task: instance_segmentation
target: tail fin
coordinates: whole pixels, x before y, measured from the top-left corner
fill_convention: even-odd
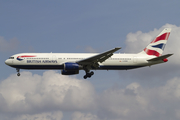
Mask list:
[[[153,55],[158,57],[162,55],[163,52],[167,41],[171,31],[171,28],[165,28],[151,43],[140,53],[142,54]]]

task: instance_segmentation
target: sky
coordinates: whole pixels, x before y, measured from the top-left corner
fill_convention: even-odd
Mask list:
[[[180,120],[180,62],[179,49],[180,27],[180,13],[179,0],[153,0],[149,1],[145,0],[110,0],[105,0],[101,1],[93,0],[89,1],[79,0],[74,1],[72,0],[65,1],[61,0],[33,0],[29,1],[21,0],[10,0],[6,1],[0,0],[0,72],[0,120],[138,120],[150,120],[154,119],[159,120],[167,120],[171,119],[176,120]],[[153,66],[124,71],[93,71],[96,73],[89,79],[83,80],[85,72],[80,70],[80,74],[71,76],[62,76],[60,70],[21,70],[21,76],[17,77],[15,69],[5,65],[4,61],[13,54],[22,53],[51,53],[78,53],[103,52],[116,47],[123,47],[116,53],[137,53],[142,51],[163,29],[167,28],[173,28],[163,54],[173,53],[174,55],[168,58],[169,62]]]

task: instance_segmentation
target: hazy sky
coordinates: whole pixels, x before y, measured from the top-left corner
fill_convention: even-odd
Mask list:
[[[6,1],[0,0],[0,67],[1,71],[0,78],[0,120],[80,120],[153,120],[167,120],[171,119],[176,120],[180,120],[180,64],[179,60],[180,42],[180,0],[153,0],[149,1],[141,0],[105,0],[101,1],[93,0],[86,1],[82,0],[71,0],[67,1],[57,0],[52,1],[48,0],[33,0],[29,1],[21,0],[10,0]],[[174,53],[167,63],[133,70],[123,71],[95,71],[95,75],[85,81],[82,76],[86,73],[82,70],[79,75],[71,76],[61,76],[60,70],[52,71],[41,71],[37,70],[33,71],[25,70],[21,70],[21,76],[17,78],[15,69],[5,65],[4,62],[7,58],[14,54],[26,52],[49,52],[58,53],[101,52],[106,51],[115,47],[123,47],[117,52],[126,53],[137,53],[143,50],[165,27],[171,27],[172,31],[165,49],[164,54],[169,53]]]

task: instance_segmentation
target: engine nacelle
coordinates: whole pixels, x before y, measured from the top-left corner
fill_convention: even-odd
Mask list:
[[[70,75],[79,74],[79,70],[68,70],[70,71],[65,70],[61,70],[61,74],[64,75]]]
[[[81,69],[83,67],[76,63],[72,63],[66,62],[68,63],[64,63],[64,70],[68,71],[72,71],[75,70],[73,71]]]

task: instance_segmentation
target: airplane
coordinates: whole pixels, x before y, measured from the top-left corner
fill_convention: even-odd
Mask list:
[[[16,68],[17,72],[17,76],[20,76],[20,69],[31,69],[29,70],[38,69],[52,69],[61,70],[61,74],[64,75],[72,75],[79,74],[79,70],[84,70],[86,74],[84,75],[84,79],[89,78],[94,74],[94,72],[90,70],[125,70],[138,68],[163,63],[168,61],[167,57],[169,57],[174,54],[170,54],[162,55],[163,52],[167,41],[171,31],[171,28],[165,28],[146,48],[139,53],[135,54],[126,54],[114,53],[118,50],[121,49],[120,47],[114,48],[108,51],[101,53],[22,53],[13,55],[6,60],[5,64],[11,67]]]

